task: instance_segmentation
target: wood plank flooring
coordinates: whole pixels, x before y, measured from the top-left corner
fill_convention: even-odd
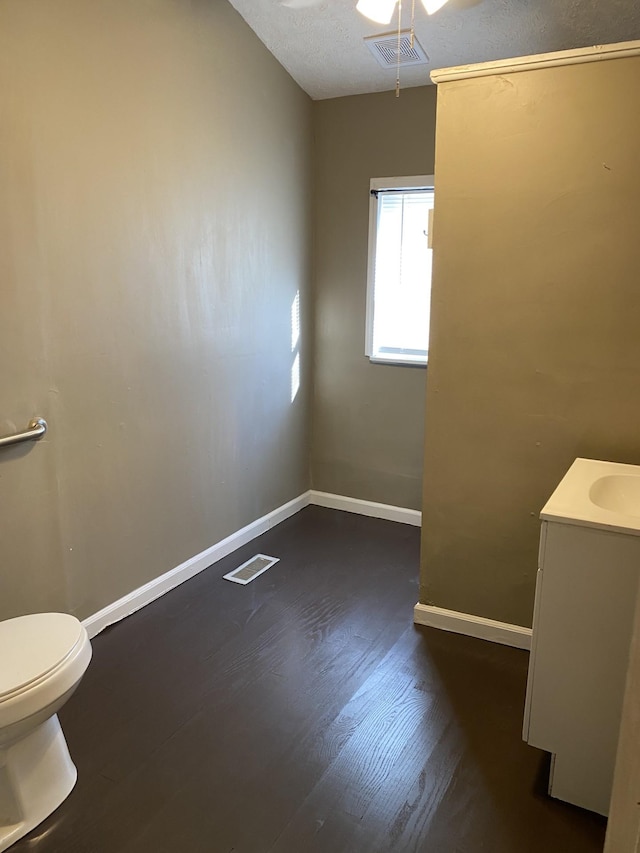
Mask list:
[[[93,640],[94,657],[85,678],[59,716],[80,775],[75,790],[54,815],[14,847],[15,853],[201,853],[480,853],[590,853],[603,850],[604,820],[545,796],[547,757],[520,741],[528,653],[411,624],[416,597],[420,531],[413,527],[311,506]],[[224,581],[221,576],[258,552],[280,557],[280,562],[246,587]]]

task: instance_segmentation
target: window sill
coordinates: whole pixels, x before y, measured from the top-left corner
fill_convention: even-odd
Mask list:
[[[428,362],[415,360],[393,358],[391,357],[386,358],[382,357],[366,356],[372,364],[381,364],[395,366],[426,368]]]

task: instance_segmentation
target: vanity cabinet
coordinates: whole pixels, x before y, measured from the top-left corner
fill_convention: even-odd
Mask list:
[[[528,678],[523,737],[529,744],[552,753],[549,792],[552,796],[604,815],[608,814],[640,569],[640,536],[633,530],[616,530],[613,524],[597,525],[598,519],[572,518],[567,506],[552,499],[543,512],[536,591],[532,645]],[[579,463],[594,463],[590,460],[575,460]]]

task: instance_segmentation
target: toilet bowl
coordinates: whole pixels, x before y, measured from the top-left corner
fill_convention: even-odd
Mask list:
[[[43,613],[10,619],[0,623],[0,852],[4,850],[35,827],[57,808],[73,789],[77,776],[57,715],[58,711],[75,690],[91,659],[91,645],[85,629],[75,617],[59,613]]]

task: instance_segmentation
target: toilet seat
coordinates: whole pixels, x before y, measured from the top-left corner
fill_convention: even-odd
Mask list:
[[[77,619],[69,614],[53,613],[42,613],[14,618],[0,623],[0,727],[4,727],[37,713],[75,687],[79,679],[85,671],[91,656],[91,646],[85,629]]]
[[[0,673],[0,703],[17,693],[28,689],[63,663],[81,639],[82,626],[75,617],[60,613],[41,613],[14,618],[0,623],[0,660],[4,661]]]

